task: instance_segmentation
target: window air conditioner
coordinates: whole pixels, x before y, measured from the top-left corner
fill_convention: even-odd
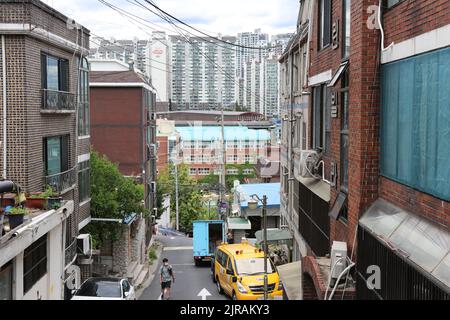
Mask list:
[[[80,234],[77,238],[77,253],[80,254],[85,255],[89,255],[91,249],[90,244],[90,234]]]
[[[305,150],[301,152],[299,166],[299,175],[304,178],[309,177],[315,177],[314,174],[315,168],[320,158],[319,154],[314,150]]]

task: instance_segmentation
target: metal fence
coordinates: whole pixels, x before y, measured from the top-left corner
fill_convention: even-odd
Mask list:
[[[385,299],[389,300],[393,299],[398,300],[450,300],[450,288],[445,289],[443,284],[440,284],[424,271],[420,270],[411,263],[389,248],[363,227],[359,226],[358,235],[357,276],[356,290],[358,300],[370,300]],[[370,266],[375,266],[379,267],[380,273],[380,289],[370,289],[367,284],[368,273],[366,269]]]
[[[330,227],[330,219],[328,214],[329,206],[327,202],[323,200],[317,195],[301,183],[295,183],[294,196],[294,204],[299,206],[299,231],[308,244],[317,256],[324,256],[330,252],[330,241],[329,237]]]
[[[75,110],[75,95],[72,93],[53,90],[45,89],[43,91],[43,98],[42,109],[47,110]]]
[[[76,183],[76,178],[77,168],[76,166],[71,169],[64,172],[48,176],[46,176],[44,180],[45,185],[48,185],[52,187],[55,192],[61,193],[65,190],[72,188]]]

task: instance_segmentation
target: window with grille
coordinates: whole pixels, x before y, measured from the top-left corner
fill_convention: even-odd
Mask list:
[[[47,235],[44,235],[27,248],[26,248],[24,252],[23,269],[23,292],[25,293],[29,291],[47,272]]]

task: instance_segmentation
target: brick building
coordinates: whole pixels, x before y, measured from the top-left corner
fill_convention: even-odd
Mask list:
[[[450,194],[449,147],[450,107],[447,87],[450,73],[449,43],[450,4],[446,1],[383,1],[381,9],[375,0],[349,1],[307,0],[301,2],[297,34],[280,60],[284,74],[282,82],[290,85],[284,98],[287,106],[283,111],[282,193],[286,195],[282,204],[282,212],[296,239],[296,260],[302,260],[304,292],[315,292],[315,298],[324,298],[330,265],[328,256],[333,241],[346,241],[349,259],[355,263],[345,297],[365,299],[449,299],[450,249]],[[368,267],[378,265],[381,287],[371,290],[365,285],[370,275]],[[308,102],[297,113],[296,101],[302,97]],[[340,299],[343,294],[341,285],[333,298]],[[311,160],[308,172],[302,162],[304,158]],[[380,9],[381,27],[377,22]],[[304,141],[299,147],[295,140]]]
[[[150,211],[154,208],[156,193],[155,185],[156,177],[156,137],[155,92],[153,87],[139,74],[132,70],[127,71],[94,71],[90,73],[92,146],[99,153],[106,155],[112,162],[117,163],[120,171],[124,176],[133,177],[138,183],[145,184],[145,205]],[[152,237],[149,230],[148,237]]]
[[[84,260],[81,270],[76,265],[77,249],[76,238],[84,227],[90,222],[89,163],[90,138],[89,134],[88,65],[86,58],[88,54],[90,31],[40,1],[34,0],[2,1],[0,9],[0,43],[1,87],[0,103],[2,110],[0,118],[0,135],[2,159],[0,166],[3,178],[19,184],[26,193],[43,192],[48,185],[73,207],[65,217],[61,214],[58,227],[33,239],[28,248],[6,267],[0,265],[1,272],[15,272],[16,286],[7,299],[35,298],[34,289],[50,299],[60,299],[66,296],[61,284],[61,279],[68,284],[90,275],[90,261]],[[29,252],[36,246],[47,246],[46,259],[52,260],[58,236],[64,238],[62,261],[53,261],[47,266],[27,275],[27,269],[34,269],[37,265],[25,265],[22,271],[20,267]],[[63,271],[55,285],[51,280],[58,265],[65,265],[64,270],[72,270],[76,276]],[[48,230],[55,220],[47,213],[48,220],[41,230]],[[21,287],[21,274],[23,270],[25,285]],[[47,276],[49,285],[48,291],[43,282]],[[21,239],[11,240],[20,245]],[[10,243],[2,241],[2,247]],[[55,287],[50,290],[50,282]]]

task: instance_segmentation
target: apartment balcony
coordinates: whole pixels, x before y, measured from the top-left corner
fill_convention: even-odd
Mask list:
[[[42,100],[41,113],[74,113],[76,104],[75,99],[75,94],[67,92],[46,89],[42,89]]]
[[[71,189],[76,186],[76,180],[77,168],[76,166],[64,172],[44,177],[44,185],[48,185],[52,187],[54,191],[60,194],[64,194]]]

